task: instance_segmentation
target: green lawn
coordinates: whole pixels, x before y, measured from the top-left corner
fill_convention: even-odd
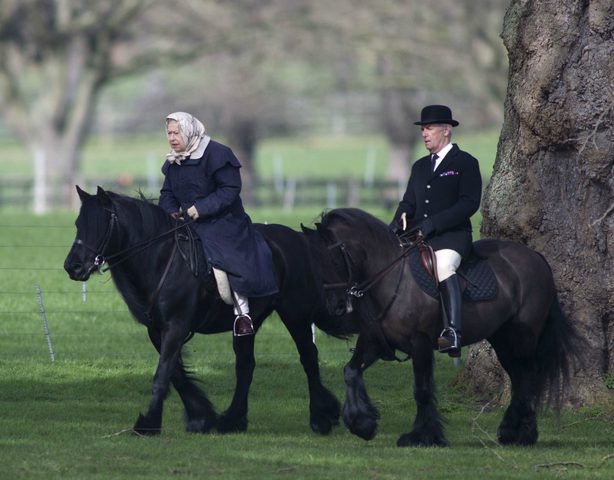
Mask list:
[[[452,384],[458,371],[449,358],[437,355],[436,379],[440,409],[446,418],[450,448],[399,449],[394,445],[399,435],[410,430],[415,410],[411,389],[412,379],[410,363],[379,362],[364,374],[371,397],[380,410],[379,434],[370,443],[353,436],[341,425],[324,438],[309,431],[306,381],[290,338],[275,315],[266,321],[256,340],[257,366],[250,398],[250,425],[247,433],[234,435],[196,435],[184,433],[181,406],[176,394],[169,395],[161,437],[139,438],[128,433],[139,412],[147,408],[156,358],[143,328],[132,321],[107,274],[94,277],[87,283],[85,303],[81,283],[70,281],[61,266],[74,237],[74,214],[65,213],[40,217],[0,212],[0,470],[1,479],[188,479],[195,478],[246,479],[472,479],[609,479],[614,477],[614,420],[602,409],[564,410],[559,420],[549,411],[539,416],[540,440],[534,448],[500,447],[493,440],[504,409],[494,403],[485,405]],[[196,337],[185,347],[195,374],[220,412],[229,404],[234,380],[230,334]],[[342,365],[349,359],[352,342],[344,342],[315,333],[320,352],[323,382],[343,399]],[[295,217],[272,211],[252,211],[253,218],[296,225],[309,221],[315,212],[303,211]],[[51,361],[35,287],[40,287],[56,361]]]

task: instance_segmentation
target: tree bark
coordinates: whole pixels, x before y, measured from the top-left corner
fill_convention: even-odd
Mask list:
[[[510,62],[504,123],[500,138],[494,171],[484,197],[482,236],[513,239],[524,243],[545,255],[552,268],[563,309],[588,343],[585,366],[575,372],[569,401],[578,404],[612,400],[612,393],[605,388],[605,377],[612,374],[614,363],[614,197],[614,7],[611,0],[561,0],[555,3],[532,0],[513,0],[505,17],[503,36]],[[479,383],[481,355],[473,355],[473,348],[468,367],[475,382]]]

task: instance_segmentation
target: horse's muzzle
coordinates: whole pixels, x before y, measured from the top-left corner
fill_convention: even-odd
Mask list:
[[[64,263],[64,268],[67,273],[72,280],[77,281],[87,281],[89,278],[92,270],[95,268],[92,262],[88,262],[92,265],[86,265],[87,262],[83,263],[72,259],[70,254],[66,259]]]

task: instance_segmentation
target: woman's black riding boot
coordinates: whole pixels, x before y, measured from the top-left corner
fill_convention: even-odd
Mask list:
[[[252,335],[255,333],[251,317],[247,314],[241,314],[236,316],[233,327],[233,332],[234,336],[241,336]]]
[[[446,352],[452,357],[459,357],[461,346],[461,312],[462,300],[460,286],[457,275],[454,274],[439,284],[440,293],[445,311],[449,324],[441,333],[438,339],[438,347],[440,352]]]

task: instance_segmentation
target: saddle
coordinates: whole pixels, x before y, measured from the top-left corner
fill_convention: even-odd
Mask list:
[[[498,295],[498,285],[494,273],[487,259],[479,255],[473,249],[470,256],[462,262],[457,271],[460,281],[463,301],[472,302],[492,300]],[[409,256],[410,269],[416,281],[423,291],[435,299],[439,297],[438,281],[436,271],[436,259],[431,247],[423,241],[422,243],[416,244],[417,248],[412,251]]]
[[[217,291],[225,304],[229,305],[233,305],[232,291],[230,285],[227,273],[208,264],[203,251],[200,238],[194,235],[193,230],[186,226],[186,228],[176,232],[175,238],[177,245],[177,249],[195,277],[198,277],[201,271],[205,271],[207,275],[205,282],[205,290],[208,292]],[[210,281],[213,276],[214,282]]]

